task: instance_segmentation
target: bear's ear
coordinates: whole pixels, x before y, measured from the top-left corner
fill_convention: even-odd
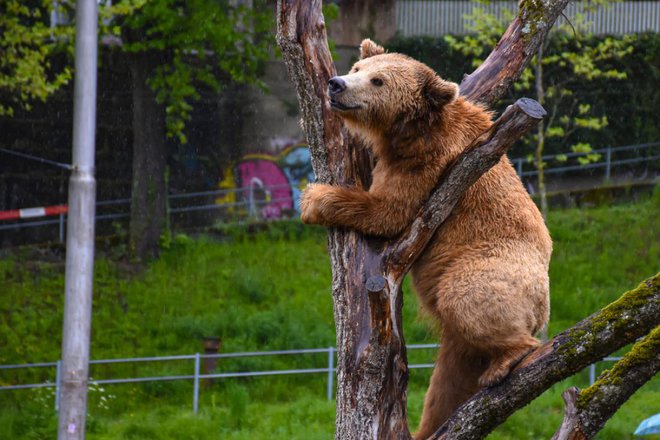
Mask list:
[[[372,41],[372,40],[368,39],[364,39],[361,43],[360,48],[360,59],[364,59],[372,56],[379,55],[385,53],[385,49]]]
[[[442,79],[436,75],[433,74],[426,77],[423,86],[423,95],[426,99],[433,110],[437,110],[454,101],[457,97],[459,92],[459,88],[458,84],[448,81]]]

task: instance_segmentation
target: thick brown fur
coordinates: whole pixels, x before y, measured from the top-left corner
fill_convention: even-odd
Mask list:
[[[543,220],[507,158],[503,158],[469,189],[450,217],[441,227],[411,270],[414,285],[425,310],[438,320],[442,329],[442,346],[426,397],[417,439],[427,438],[471,395],[482,387],[495,384],[505,377],[518,360],[539,343],[534,336],[547,322],[549,311],[548,268],[552,244]],[[409,225],[448,165],[473,141],[491,126],[491,112],[458,96],[458,85],[441,79],[427,66],[401,54],[385,54],[383,48],[366,39],[361,46],[361,58],[347,75],[340,77],[346,89],[331,94],[332,107],[341,114],[349,131],[362,138],[372,150],[377,161],[372,174],[373,182],[368,190],[316,184],[309,185],[302,197],[302,220],[307,223],[351,228],[366,234],[393,238]]]

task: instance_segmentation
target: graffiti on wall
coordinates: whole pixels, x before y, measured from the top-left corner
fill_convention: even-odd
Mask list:
[[[310,157],[310,153],[307,144],[293,144],[286,148],[277,156],[268,154],[247,154],[224,170],[223,177],[219,184],[219,188],[224,192],[216,199],[216,203],[226,205],[234,215],[247,216],[251,218],[274,219],[292,217],[299,214],[299,202],[301,193],[308,182],[314,182],[314,177]]]

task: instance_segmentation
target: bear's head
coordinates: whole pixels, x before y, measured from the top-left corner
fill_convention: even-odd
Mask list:
[[[355,63],[348,75],[332,77],[329,81],[329,94],[331,108],[342,116],[350,130],[375,133],[386,136],[394,136],[422,123],[431,123],[439,118],[443,108],[457,98],[459,85],[441,79],[433,70],[424,64],[404,55],[395,53],[385,53],[385,49],[366,38],[360,45],[360,60]]]

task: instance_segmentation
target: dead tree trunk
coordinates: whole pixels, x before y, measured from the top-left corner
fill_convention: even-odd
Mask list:
[[[401,319],[401,281],[435,231],[445,220],[466,189],[497,161],[509,145],[537,123],[546,114],[534,100],[520,100],[501,116],[482,142],[472,145],[443,177],[442,181],[410,227],[396,241],[390,242],[361,236],[351,231],[333,229],[329,230],[329,248],[333,272],[332,287],[338,351],[338,377],[336,439],[410,439],[406,409],[408,371]],[[304,127],[312,154],[312,163],[319,182],[348,185],[369,181],[370,168],[356,146],[343,133],[341,120],[331,113],[326,90],[328,80],[336,74],[327,45],[325,25],[321,11],[321,0],[279,0],[277,8],[278,33],[277,38],[291,77],[296,87],[302,111]],[[551,0],[547,3],[523,0],[520,12],[494,51],[479,69],[465,79],[460,92],[471,99],[489,103],[499,98],[520,74],[533,55],[568,0]],[[450,429],[437,432],[445,439],[454,438]],[[482,432],[470,433],[467,429],[465,438],[481,438]],[[505,419],[505,414],[498,420],[494,417],[491,429]]]

